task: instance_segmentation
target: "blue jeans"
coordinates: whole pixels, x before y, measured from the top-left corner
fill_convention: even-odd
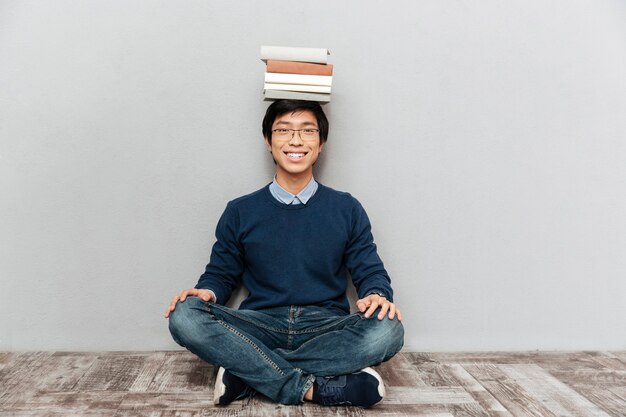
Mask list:
[[[226,368],[257,391],[281,404],[300,404],[317,376],[332,376],[348,374],[389,359],[402,348],[404,331],[401,322],[396,318],[390,321],[387,317],[379,321],[374,315],[367,319],[360,313],[340,315],[326,309],[312,306],[302,307],[295,306],[274,308],[257,311],[232,309],[194,297],[188,297],[185,302],[179,302],[169,318],[169,329],[175,341],[209,363]]]

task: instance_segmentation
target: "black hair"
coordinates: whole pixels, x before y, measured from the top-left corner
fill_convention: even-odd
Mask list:
[[[265,116],[262,123],[262,131],[265,138],[271,143],[272,130],[272,126],[276,118],[287,113],[290,113],[307,110],[311,111],[315,116],[317,120],[320,136],[320,143],[325,143],[327,140],[329,128],[328,120],[320,104],[316,101],[292,100],[283,99],[274,101],[267,109]]]

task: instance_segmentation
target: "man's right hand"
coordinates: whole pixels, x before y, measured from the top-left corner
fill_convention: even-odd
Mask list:
[[[184,302],[188,296],[195,296],[207,302],[214,300],[214,296],[213,292],[205,289],[197,289],[193,288],[182,291],[180,294],[175,295],[172,300],[171,303],[165,313],[164,317],[168,318],[171,312],[175,310],[177,302]]]

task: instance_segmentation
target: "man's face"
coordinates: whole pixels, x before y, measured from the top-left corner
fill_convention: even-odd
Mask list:
[[[296,176],[303,175],[307,176],[312,174],[312,166],[317,159],[323,146],[320,140],[319,133],[311,135],[307,135],[302,132],[290,132],[284,135],[273,133],[271,143],[265,138],[266,145],[272,154],[277,166],[277,175],[280,179],[283,175]],[[284,114],[277,117],[272,125],[272,130],[279,129],[319,129],[315,115],[309,110],[305,110]]]

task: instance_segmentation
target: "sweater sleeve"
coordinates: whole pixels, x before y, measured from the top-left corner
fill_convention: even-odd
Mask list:
[[[244,268],[243,253],[242,247],[238,239],[239,219],[235,209],[229,203],[217,224],[215,235],[216,241],[213,246],[209,263],[205,268],[205,272],[201,275],[195,288],[200,289],[208,289],[214,292],[218,303],[223,305],[228,301],[233,291],[239,283]]]
[[[390,279],[382,261],[378,255],[371,231],[371,227],[369,219],[365,211],[359,202],[355,200],[355,205],[352,212],[352,222],[351,235],[346,252],[346,266],[351,275],[359,297],[362,298],[371,293],[382,293],[388,300],[393,301],[393,291],[390,284]]]

